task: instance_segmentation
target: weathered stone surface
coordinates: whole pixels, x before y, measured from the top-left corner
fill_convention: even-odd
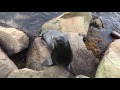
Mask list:
[[[96,74],[96,78],[120,78],[120,47],[119,42],[120,44],[120,39],[116,40],[110,44],[107,51],[106,51],[104,56],[97,70]]]
[[[55,77],[62,78],[73,78],[74,76],[67,70],[63,67],[61,66],[55,65],[51,67],[44,67],[44,70],[46,73],[55,75]]]
[[[80,75],[76,76],[76,78],[90,78],[90,77],[83,75]]]
[[[28,47],[29,39],[26,34],[21,31],[18,30],[14,28],[7,28],[0,26],[0,44],[1,46],[8,55],[12,55],[19,52],[24,49]]]
[[[0,49],[0,78],[7,78],[7,77],[9,74],[10,73],[14,70],[18,69],[17,68],[15,64],[9,59],[7,55],[3,52],[1,48]]]
[[[42,26],[41,31],[45,30],[56,29],[54,30],[59,30],[63,32],[72,32],[79,33],[83,35],[87,35],[88,30],[90,22],[91,22],[92,18],[92,14],[89,12],[67,12],[65,13],[64,13],[61,15],[47,22]]]
[[[69,40],[73,54],[73,59],[71,63],[72,69],[73,67],[73,73],[74,71],[75,75],[85,75],[90,77],[94,77],[95,75],[96,70],[98,65],[98,63],[95,58],[92,52],[87,50],[87,49],[83,41],[83,37],[78,35],[77,33],[66,33],[67,36]]]
[[[26,67],[32,69],[37,70],[40,71],[38,70],[43,70],[43,66],[42,68],[41,63],[49,57],[50,57],[50,53],[48,49],[42,42],[41,38],[39,37],[37,38],[35,38],[34,42],[32,44],[29,49],[26,60],[27,60],[27,64]]]
[[[45,70],[41,71],[36,71],[31,69],[25,68],[23,68],[25,69],[15,70],[11,73],[10,74],[8,77],[9,78],[67,78],[66,75],[65,77],[63,73],[63,76],[60,72],[59,74],[55,72],[55,73],[51,73],[52,69],[51,69],[51,71],[50,71],[46,70],[48,71]]]

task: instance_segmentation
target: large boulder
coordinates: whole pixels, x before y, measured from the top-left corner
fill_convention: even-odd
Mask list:
[[[110,44],[107,51],[106,51],[104,56],[96,72],[96,76],[94,77],[99,78],[120,78],[120,44],[119,46],[120,42],[120,39],[119,39],[117,40],[116,40]]]
[[[78,33],[65,33],[65,34],[68,38],[70,42],[71,47],[73,54],[73,59],[71,63],[71,65],[76,76],[77,75],[81,75],[79,74],[85,75],[90,77],[94,77],[97,66],[96,61],[94,56],[91,52],[87,50],[85,45],[83,41],[83,36],[79,36]],[[42,67],[41,64],[43,61],[50,57],[50,52],[47,47],[43,44],[40,37],[36,38],[29,49],[27,57],[27,68],[28,68],[40,71],[41,70],[48,69],[50,69],[53,70],[51,69],[55,67]],[[55,68],[57,73],[58,71],[59,73],[60,68],[59,70]],[[63,73],[63,72],[64,71],[60,72]]]
[[[9,74],[10,73],[14,70],[18,69],[14,63],[12,63],[14,62],[10,60],[7,55],[3,52],[1,48],[0,49],[0,78],[7,78],[7,77]]]
[[[38,71],[43,70],[43,66],[42,68],[41,63],[49,57],[50,57],[50,52],[47,47],[43,44],[41,38],[39,37],[37,38],[35,38],[35,39],[31,45],[28,51],[27,57],[26,60],[27,62],[26,67],[31,69],[36,70]]]
[[[37,71],[31,69],[25,68],[24,69],[16,70],[15,70],[9,74],[8,78],[66,78],[68,77],[64,76],[64,72],[63,74],[59,73],[60,74],[56,73],[53,73],[52,69],[48,71],[49,70]],[[52,72],[51,73],[51,71],[52,71]]]
[[[89,25],[92,19],[92,15],[91,12],[67,12],[65,13],[64,13],[61,15],[47,22],[41,27],[41,31],[53,29],[62,31],[63,32],[72,32],[79,33],[86,36],[88,31]]]
[[[19,52],[28,47],[29,41],[29,39],[27,35],[21,31],[18,30],[14,28],[8,28],[0,26],[0,44],[3,49],[7,54],[11,56],[12,55]]]
[[[73,54],[73,59],[71,63],[70,64],[74,73],[76,76],[79,75],[85,75],[90,77],[94,77],[95,75],[96,70],[98,65],[98,62],[91,51],[88,51],[86,47],[84,42],[83,41],[83,37],[78,35],[77,33],[66,33],[67,36],[70,43]]]

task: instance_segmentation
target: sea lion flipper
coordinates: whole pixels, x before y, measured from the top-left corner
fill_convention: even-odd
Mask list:
[[[66,66],[66,68],[71,74],[75,75],[75,73],[72,65],[70,63],[67,68]]]
[[[40,65],[48,67],[51,66],[55,65],[55,63],[51,60],[53,59],[49,58],[47,59]]]
[[[42,42],[42,43],[47,46],[47,45],[43,39]]]

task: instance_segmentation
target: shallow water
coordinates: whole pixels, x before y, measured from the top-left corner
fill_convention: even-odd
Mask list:
[[[0,12],[0,22],[3,23],[7,24],[8,25],[22,30],[29,34],[31,36],[37,36],[39,33],[40,28],[44,23],[53,18],[63,13],[61,12]]]

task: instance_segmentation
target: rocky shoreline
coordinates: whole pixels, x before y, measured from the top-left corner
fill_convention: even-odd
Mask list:
[[[0,24],[0,78],[120,78],[119,70],[120,66],[119,67],[120,61],[120,52],[119,47],[120,39],[115,39],[111,37],[109,32],[109,36],[112,39],[110,39],[106,41],[106,37],[108,38],[108,37],[103,35],[104,31],[109,29],[111,27],[107,28],[106,27],[104,23],[105,23],[102,19],[101,17],[96,17],[90,12],[65,12],[59,16],[52,19],[43,24],[39,32],[41,32],[45,30],[53,29],[61,31],[66,35],[70,43],[73,54],[73,59],[71,63],[70,63],[72,67],[72,72],[74,72],[74,75],[62,67],[57,65],[49,67],[45,67],[41,65],[42,62],[49,57],[50,57],[50,52],[46,46],[42,43],[41,38],[37,36],[33,38],[25,32],[24,31],[17,28],[9,27],[5,25]]]

